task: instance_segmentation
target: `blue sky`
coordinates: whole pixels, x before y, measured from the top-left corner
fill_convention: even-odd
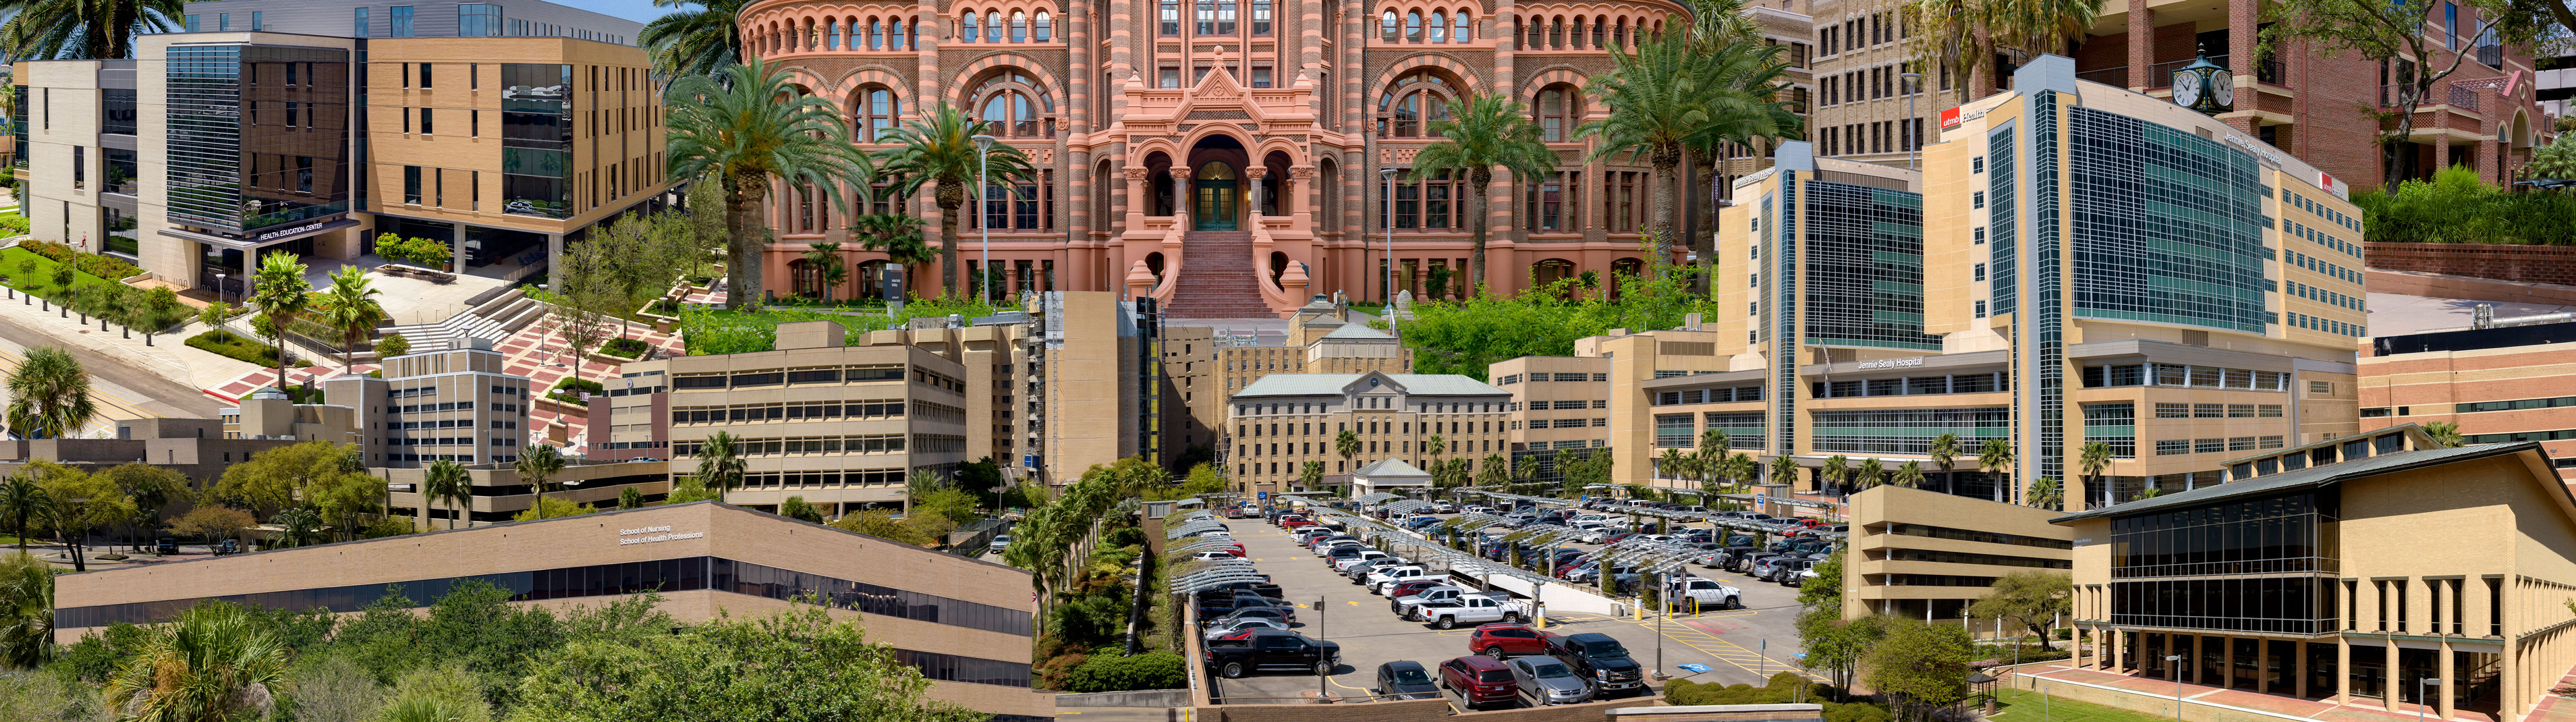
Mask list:
[[[571,2],[556,1],[563,4],[641,22],[647,22],[677,10],[673,8],[655,7],[651,0],[575,0]]]

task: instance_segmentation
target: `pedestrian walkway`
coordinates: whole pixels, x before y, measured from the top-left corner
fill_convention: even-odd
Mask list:
[[[540,396],[577,371],[568,350],[554,333],[557,317],[549,314],[496,344],[494,348],[505,356],[505,372],[531,378],[530,390]],[[531,442],[563,446],[568,453],[584,453],[583,437],[587,424],[586,415],[578,416],[562,413],[545,404],[531,405]],[[677,335],[658,333],[650,326],[627,323],[623,336],[642,340],[656,350],[650,357],[685,356],[685,349]],[[585,358],[578,363],[578,376],[608,385],[616,382],[622,366]],[[607,337],[616,339],[616,329],[612,326]]]
[[[2436,708],[2398,701],[2393,711],[2379,699],[2367,698],[2340,701],[2332,699],[2304,699],[2290,696],[2185,683],[2178,685],[2172,680],[2075,667],[2061,662],[2013,667],[2011,674],[2036,678],[2052,685],[2068,684],[2116,691],[2161,706],[2167,713],[2178,692],[2184,703],[2288,720],[2311,720],[2327,722],[2410,722],[2443,719]],[[2528,722],[2546,722],[2565,713],[2552,714],[2552,710],[2569,710],[2571,700],[2552,693],[2530,718]],[[2456,722],[2501,722],[2497,713],[2459,708],[2450,719]]]
[[[196,388],[204,388],[209,382],[232,378],[252,368],[250,364],[184,345],[185,339],[203,329],[193,321],[168,334],[148,335],[140,330],[130,331],[94,317],[84,325],[80,314],[65,314],[59,305],[47,309],[46,302],[17,291],[0,297],[0,313],[22,326],[42,334],[59,344],[73,345],[125,359],[139,368]]]

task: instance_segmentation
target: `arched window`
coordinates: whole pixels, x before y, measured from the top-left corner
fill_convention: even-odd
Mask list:
[[[1267,35],[1272,32],[1273,24],[1273,0],[1253,0],[1252,7],[1252,24],[1251,33],[1255,35]]]
[[[1580,114],[1577,108],[1579,96],[1571,85],[1560,83],[1548,86],[1539,92],[1535,109],[1538,122],[1542,129],[1543,140],[1547,142],[1563,142],[1569,139],[1570,131],[1575,127]]]
[[[1426,70],[1417,70],[1397,79],[1381,97],[1379,136],[1401,138],[1420,137],[1427,129],[1430,122],[1448,119],[1446,103],[1452,90],[1444,80]]]
[[[1407,12],[1405,16],[1405,41],[1409,43],[1422,43],[1422,18],[1418,12]]]
[[[896,50],[910,50],[917,49],[910,45],[911,36],[906,33],[903,21],[898,19],[892,21],[889,25],[889,49]]]
[[[1025,11],[1014,11],[1011,16],[1010,38],[1012,42],[1028,42],[1028,18]]]
[[[1462,9],[1452,16],[1452,25],[1451,34],[1452,42],[1463,43],[1472,41],[1472,32],[1468,12]]]
[[[1606,18],[1596,18],[1591,27],[1590,47],[1597,49],[1604,48],[1605,32],[1608,21]]]
[[[1199,0],[1195,5],[1196,35],[1215,35],[1215,5],[1214,0]]]
[[[823,41],[824,48],[828,50],[836,50],[840,48],[841,34],[840,24],[836,19],[826,23]]]
[[[1046,117],[1053,113],[1051,95],[1025,73],[1014,69],[1002,69],[985,76],[964,97],[981,121],[986,121],[992,124],[986,132],[1004,137],[1052,137],[1054,130],[1052,118]]]
[[[1535,50],[1543,48],[1544,28],[1545,24],[1532,19],[1527,25],[1525,50]]]
[[[1583,46],[1585,19],[1579,16],[1573,19],[1570,43],[1575,47],[1579,49]]]
[[[867,47],[870,50],[881,50],[885,48],[884,41],[885,40],[883,23],[878,20],[872,19],[869,21]]]
[[[1038,42],[1049,42],[1051,38],[1051,32],[1052,26],[1050,13],[1042,10],[1036,13],[1035,18],[1034,40]]]
[[[1447,42],[1446,24],[1444,13],[1435,10],[1429,14],[1427,26],[1428,41],[1432,43],[1442,43]]]
[[[1393,43],[1399,40],[1398,16],[1393,10],[1383,12],[1381,33],[1383,42]]]
[[[891,90],[883,85],[869,84],[859,88],[854,117],[854,136],[865,142],[875,142],[898,127],[900,108],[899,100]]]
[[[1233,35],[1237,33],[1238,5],[1237,0],[1218,0],[1217,35]]]
[[[1626,18],[1620,18],[1615,22],[1613,37],[1613,41],[1616,46],[1625,49],[1628,45],[1628,27]]]
[[[1005,29],[1002,14],[998,11],[989,11],[986,18],[986,41],[996,43],[1003,42]]]
[[[980,29],[977,12],[969,11],[963,15],[961,39],[964,42],[976,42],[980,33]]]
[[[1565,47],[1564,22],[1561,17],[1552,19],[1548,26],[1547,38],[1548,42],[1547,47],[1551,49],[1561,49]]]

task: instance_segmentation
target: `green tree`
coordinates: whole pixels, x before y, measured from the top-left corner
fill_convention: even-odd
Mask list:
[[[564,469],[566,461],[558,447],[540,444],[527,447],[513,466],[520,480],[529,484],[537,493],[541,501],[552,488],[551,477]],[[531,506],[538,512],[537,519],[547,518],[545,507],[540,503]]]
[[[210,494],[214,500],[265,514],[272,514],[296,503],[305,487],[317,480],[343,472],[343,447],[327,441],[314,440],[256,453],[247,460],[225,468]]]
[[[728,432],[718,431],[708,435],[700,447],[697,455],[698,463],[695,476],[719,502],[725,493],[740,487],[748,466],[738,453],[736,438]]]
[[[1798,474],[1801,468],[1793,457],[1785,455],[1775,456],[1770,466],[1770,472],[1769,483],[1790,485],[1794,492]]]
[[[2043,476],[2032,482],[2026,491],[2025,503],[2030,506],[2046,509],[2062,509],[2064,504],[2062,484],[2056,478]]]
[[[1931,445],[1929,456],[1934,465],[1940,469],[1944,476],[1945,485],[1950,483],[1954,465],[1961,451],[1960,439],[1954,432],[1943,432],[1934,438]]]
[[[895,511],[886,509],[868,509],[844,515],[832,524],[835,528],[878,537],[901,543],[924,547],[936,546],[944,532],[933,534],[932,529],[922,524],[912,523],[917,519],[926,519],[933,515],[899,516]],[[1024,540],[1011,546],[1011,552],[1016,552],[1028,541]]]
[[[24,471],[0,483],[0,513],[9,519],[12,533],[17,536],[17,549],[24,554],[30,534],[29,519],[41,520],[51,515],[52,499],[36,481],[34,473]]]
[[[2049,639],[2049,625],[2071,610],[2071,578],[2067,573],[2043,570],[2022,570],[2008,573],[1996,579],[1989,592],[1972,602],[1966,610],[1969,617],[1980,619],[2001,619],[2021,625],[2040,638],[2043,649],[2054,648]]]
[[[132,58],[137,34],[179,32],[185,29],[181,20],[186,10],[181,0],[8,0],[0,3],[0,13],[11,17],[0,29],[0,50],[5,50],[8,57],[32,60],[78,59],[83,60],[104,60]]]
[[[467,505],[471,503],[474,493],[472,482],[469,474],[462,464],[451,460],[441,459],[433,462],[424,472],[423,493],[430,502],[447,504],[451,512],[449,529],[457,528],[459,520],[468,517]]]
[[[656,7],[677,9],[646,24],[635,40],[649,51],[656,74],[664,79],[686,76],[721,76],[724,70],[741,62],[741,44],[744,33],[737,24],[737,17],[750,0],[653,0]]]
[[[1421,149],[1414,159],[1410,179],[1423,181],[1445,173],[1466,182],[1467,219],[1487,219],[1488,189],[1498,168],[1511,180],[1527,182],[1554,173],[1559,163],[1558,155],[1543,142],[1542,130],[1525,107],[1504,95],[1477,93],[1448,100],[1443,116],[1428,123],[1428,136],[1443,139]],[[1471,245],[1470,267],[1460,285],[1466,296],[1480,294],[1486,282],[1487,222],[1468,222]]]
[[[852,144],[846,119],[836,103],[798,90],[784,71],[754,59],[723,69],[725,83],[707,75],[682,75],[665,92],[668,111],[667,153],[671,178],[708,179],[722,185],[728,246],[728,308],[739,309],[762,300],[762,252],[771,235],[761,224],[762,203],[773,184],[830,188],[842,185],[866,189],[872,172],[866,156]],[[828,193],[835,205],[846,209],[849,200],[841,193]]]
[[[200,506],[180,516],[172,522],[171,531],[178,535],[210,542],[222,539],[235,539],[243,531],[256,525],[256,520],[248,511],[222,506]]]
[[[2011,482],[2014,451],[2007,439],[1996,438],[1987,440],[1978,447],[1977,462],[1980,469],[2002,475],[2005,482],[2001,488],[2008,489],[2015,487]]]
[[[832,297],[832,291],[847,280],[848,274],[844,261],[839,252],[841,243],[827,241],[812,243],[803,258],[821,281],[821,301],[829,303]]]
[[[2562,130],[2552,143],[2533,150],[2530,162],[2523,171],[2533,178],[2565,178],[2576,177],[2576,134]],[[2565,124],[2567,118],[2576,118],[2576,115],[2561,116],[2561,123]]]
[[[884,253],[890,263],[905,271],[908,277],[912,269],[939,259],[944,249],[933,247],[921,234],[921,218],[901,213],[866,214],[853,219],[849,230],[862,249]],[[876,289],[877,279],[860,279],[863,285]]]
[[[2458,428],[2457,424],[2450,422],[2431,422],[2422,425],[2422,430],[2439,448],[2455,448],[2464,445],[2464,439]]]
[[[381,480],[361,472],[341,471],[320,477],[304,488],[303,499],[333,525],[342,540],[359,539],[366,525],[365,517],[382,511],[381,501],[386,491]]]
[[[37,669],[53,659],[55,650],[54,631],[54,568],[23,551],[0,559],[0,616],[0,655],[0,663],[19,669]]]
[[[1850,620],[1841,619],[1839,607],[1809,606],[1800,613],[1796,622],[1803,652],[1800,663],[1807,668],[1825,670],[1838,693],[1847,696],[1859,667],[1866,656],[1884,634],[1886,617],[1868,616]]]
[[[280,528],[280,547],[295,547],[308,545],[320,540],[324,536],[322,516],[309,508],[297,507],[279,511],[270,522]]]
[[[1889,482],[1895,485],[1906,488],[1919,488],[1926,479],[1919,462],[1910,460],[1899,467],[1894,473]]]
[[[620,490],[617,506],[619,510],[627,510],[643,508],[647,505],[641,492],[634,485],[628,485]]]
[[[568,720],[678,719],[714,722],[793,720],[864,720],[890,722],[962,722],[991,716],[926,698],[930,684],[915,666],[899,662],[891,646],[869,641],[856,621],[834,621],[821,609],[807,608],[757,620],[720,616],[680,634],[648,636],[628,643],[577,641],[545,657],[521,684],[519,704],[508,718],[517,722]]]
[[[1863,461],[1853,473],[1856,487],[1862,489],[1870,488],[1878,485],[1886,479],[1887,471],[1880,459],[1873,457]]]
[[[988,153],[978,148],[973,136],[992,133],[991,122],[973,120],[957,108],[941,101],[901,128],[885,133],[879,140],[896,144],[879,155],[882,171],[897,178],[891,192],[897,197],[910,197],[926,184],[935,184],[933,199],[940,210],[940,243],[943,298],[958,299],[957,279],[963,268],[958,259],[957,227],[960,210],[979,177],[1005,188],[1017,187],[1013,180],[1032,179],[1037,175],[1025,154],[1011,145],[995,142]],[[991,284],[985,284],[989,298]]]
[[[2079,470],[2084,476],[2089,489],[2097,487],[2104,483],[2103,476],[2108,469],[2113,459],[2112,448],[2104,441],[2089,441],[2080,446],[2079,459]],[[2104,494],[2102,498],[2109,498],[2110,494]]]
[[[1869,648],[1861,664],[1867,671],[1862,680],[1871,688],[1889,699],[1899,721],[1930,720],[1934,711],[1965,696],[1973,648],[1964,627],[1952,625],[1931,625],[1906,617],[1882,617],[1883,636]]]
[[[1356,470],[1351,465],[1354,459],[1361,451],[1361,442],[1356,432],[1350,429],[1343,429],[1337,433],[1334,439],[1334,445],[1335,453],[1344,459],[1344,468],[1345,472]]]
[[[560,518],[590,514],[599,511],[594,505],[577,503],[559,498],[549,496],[540,498],[537,503],[513,516],[511,521],[530,521],[547,518]]]
[[[779,505],[778,515],[818,524],[823,523],[825,515],[820,508],[808,502],[800,495],[791,495]]]
[[[291,253],[278,251],[267,254],[254,273],[249,304],[269,320],[269,331],[279,351],[279,363],[276,376],[281,387],[286,384],[286,361],[291,354],[284,336],[297,318],[313,303],[311,293],[304,276],[308,268]]]
[[[191,494],[191,484],[186,476],[166,467],[130,462],[100,471],[97,475],[121,491],[130,501],[135,514],[127,522],[129,541],[139,546],[143,541],[134,534],[138,525],[146,537],[157,535],[160,512],[172,502],[187,499]]]
[[[378,718],[379,722],[488,722],[493,719],[484,680],[461,664],[451,663],[415,669],[405,674],[393,685],[392,699],[385,703]]]
[[[2069,43],[2084,40],[2099,11],[2099,6],[2078,0],[1911,0],[1906,7],[1906,24],[1931,40],[1912,43],[1912,57],[1924,67],[1940,68],[1963,82],[1988,69],[1999,54],[2007,56],[2016,64],[2041,53],[2070,54]]]
[[[1819,471],[1820,476],[1830,485],[1838,488],[1851,477],[1852,471],[1847,458],[1840,454],[1834,454],[1825,459]]]
[[[7,385],[11,400],[6,411],[9,431],[25,438],[61,438],[77,432],[91,421],[99,409],[91,396],[91,379],[83,365],[60,346],[38,346],[26,349],[24,359],[8,374]]]
[[[111,706],[128,712],[127,719],[160,722],[219,722],[263,716],[272,711],[273,685],[282,678],[290,650],[241,608],[228,605],[201,605],[185,611],[175,623],[152,627],[140,652],[120,663],[104,691]]]
[[[344,367],[354,367],[354,354],[358,346],[388,316],[376,298],[381,292],[372,288],[362,269],[356,266],[345,266],[329,275],[333,284],[318,295],[313,309],[319,323],[342,332],[344,344]]]
[[[89,535],[97,529],[119,525],[134,517],[133,501],[108,480],[67,467],[56,466],[38,474],[38,482],[52,500],[48,520],[67,550],[76,570],[86,571],[83,550]]]
[[[2414,135],[2419,107],[2449,101],[2433,98],[2434,91],[2475,56],[2463,43],[2490,36],[2510,46],[2523,46],[2545,31],[2561,35],[2576,25],[2556,29],[2535,6],[2551,6],[2564,18],[2568,0],[2464,0],[2461,16],[2479,18],[2454,39],[2451,31],[2438,28],[2444,21],[2436,4],[2415,5],[2374,0],[2280,0],[2264,5],[2259,46],[2264,55],[2291,49],[2324,57],[2353,57],[2374,65],[2396,65],[2381,82],[2395,87],[2379,102],[2388,112],[2367,114],[2376,116],[2383,162],[2383,182],[2394,185],[2402,178],[2396,145],[2408,142]]]
[[[1786,85],[1785,48],[1752,36],[1701,36],[1678,26],[1640,40],[1634,53],[1613,49],[1614,71],[1595,76],[1589,88],[1608,110],[1606,117],[1584,124],[1577,136],[1601,138],[1590,159],[1598,162],[1623,153],[1632,161],[1641,156],[1654,170],[1650,237],[1664,244],[1681,238],[1676,221],[1676,194],[1669,179],[1678,178],[1677,169],[1689,157],[1706,157],[1708,152],[1728,143],[1748,145],[1801,134],[1802,121],[1796,110],[1778,99]],[[1700,252],[1703,280],[1715,256],[1707,246],[1711,240],[1688,240],[1690,247]]]
[[[1307,461],[1302,464],[1298,482],[1303,488],[1312,488],[1320,485],[1324,474],[1324,465],[1319,461]]]

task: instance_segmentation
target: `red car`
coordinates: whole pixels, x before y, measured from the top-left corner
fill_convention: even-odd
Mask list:
[[[1445,581],[1433,579],[1417,579],[1397,583],[1389,589],[1385,596],[1391,600],[1419,594],[1423,590],[1442,585]]]
[[[1501,661],[1468,654],[1440,664],[1439,686],[1457,691],[1466,705],[1471,709],[1485,704],[1500,703],[1506,707],[1517,704],[1516,684],[1510,671]]]
[[[1282,524],[1283,528],[1293,530],[1316,525],[1315,522],[1302,517],[1288,517],[1283,519]]]
[[[1498,662],[1512,655],[1545,654],[1547,650],[1545,640],[1539,632],[1527,625],[1511,623],[1491,623],[1477,626],[1469,639],[1470,653],[1480,653]]]

